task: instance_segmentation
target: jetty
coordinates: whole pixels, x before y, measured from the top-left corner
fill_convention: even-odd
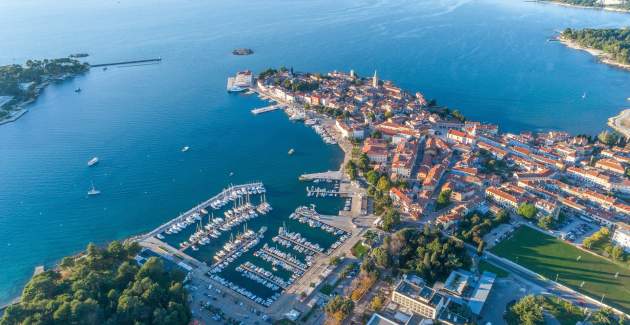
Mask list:
[[[342,178],[342,172],[340,171],[328,171],[326,172],[315,173],[305,174],[299,176],[299,180],[304,181],[311,181],[316,179],[335,180],[341,180]]]
[[[272,283],[283,289],[287,288],[289,284],[285,281],[283,281],[279,278],[277,276],[273,276],[273,274],[270,276],[263,271],[259,270],[262,268],[257,267],[249,262],[247,262],[240,265],[240,267],[244,270],[249,272],[255,274],[263,279]]]
[[[149,237],[154,236],[164,231],[172,225],[177,222],[179,222],[196,213],[204,209],[209,207],[211,203],[217,200],[226,198],[235,190],[245,189],[260,186],[264,186],[262,182],[254,182],[246,184],[232,186],[222,191],[218,194],[199,204],[177,217],[163,224],[156,228],[152,231],[143,237]]]
[[[317,250],[311,246],[307,244],[298,241],[283,234],[278,234],[277,237],[283,240],[290,242],[295,246],[301,247],[301,248],[310,252],[312,252],[312,255],[322,253],[322,252]],[[308,242],[308,243],[312,245],[312,243]]]
[[[252,113],[256,115],[263,113],[268,112],[274,111],[280,109],[284,109],[285,107],[284,105],[276,104],[277,105],[272,105],[264,107],[251,110]]]
[[[125,65],[131,64],[148,63],[157,63],[161,62],[162,58],[154,58],[150,59],[134,60],[128,61],[124,61],[108,63],[95,64],[91,64],[90,67],[104,67],[108,66]]]
[[[270,249],[266,246],[261,249],[262,250],[260,251],[264,253],[271,257],[271,258],[284,263],[298,270],[302,273],[306,272],[306,270],[308,266],[296,263],[290,259],[280,255],[275,252],[274,250]]]

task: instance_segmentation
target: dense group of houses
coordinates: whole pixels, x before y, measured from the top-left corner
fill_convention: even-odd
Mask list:
[[[342,135],[359,143],[362,151],[376,170],[387,173],[392,180],[402,180],[408,184],[405,188],[392,188],[389,195],[403,213],[412,218],[424,218],[437,213],[437,222],[452,226],[465,214],[474,210],[483,210],[499,206],[505,209],[516,211],[520,205],[527,203],[535,206],[539,217],[546,216],[571,215],[612,227],[626,228],[630,214],[630,207],[627,203],[630,196],[630,180],[626,174],[630,161],[630,148],[615,146],[609,147],[582,136],[572,136],[564,132],[542,132],[500,133],[497,125],[462,120],[446,110],[429,106],[423,95],[419,93],[412,95],[386,81],[379,80],[376,74],[370,78],[362,78],[353,73],[333,72],[323,76],[314,74],[297,74],[290,71],[281,71],[258,81],[258,87],[286,101],[336,110],[336,127]],[[438,212],[434,209],[435,198],[444,190],[450,190],[452,204]],[[287,88],[285,84],[317,84],[313,89],[303,91]]]

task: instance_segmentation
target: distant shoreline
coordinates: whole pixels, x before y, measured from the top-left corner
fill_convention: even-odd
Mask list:
[[[607,6],[602,7],[588,6],[572,4],[559,1],[555,0],[536,0],[532,2],[546,3],[558,5],[568,7],[581,9],[600,10],[625,13],[630,13],[630,9],[626,9]]]
[[[630,71],[630,64],[625,64],[617,61],[611,58],[610,55],[602,50],[597,49],[583,46],[571,40],[565,38],[561,36],[557,36],[556,39],[563,44],[568,47],[573,49],[585,51],[594,56],[602,63],[619,68]]]
[[[630,138],[630,109],[625,109],[617,115],[609,118],[607,124],[616,131],[622,134],[626,137]]]

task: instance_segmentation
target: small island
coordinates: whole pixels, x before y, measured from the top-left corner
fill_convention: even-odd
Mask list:
[[[90,65],[71,58],[58,58],[60,59],[29,60],[23,65],[16,64],[0,66],[0,124],[11,122],[16,120],[26,112],[26,106],[34,101],[45,87],[52,82],[65,80],[84,73],[89,70]]]
[[[561,42],[569,47],[586,51],[600,59],[604,63],[626,69],[630,69],[630,29],[625,28],[621,29],[584,29],[578,30],[567,28],[560,34],[558,38]]]
[[[254,54],[254,51],[252,49],[248,48],[237,48],[232,51],[232,54],[235,55],[241,56],[250,55]]]

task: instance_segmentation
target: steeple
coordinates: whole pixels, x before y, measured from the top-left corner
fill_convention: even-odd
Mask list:
[[[375,70],[372,82],[372,87],[374,88],[378,88],[378,82],[377,71]]]

